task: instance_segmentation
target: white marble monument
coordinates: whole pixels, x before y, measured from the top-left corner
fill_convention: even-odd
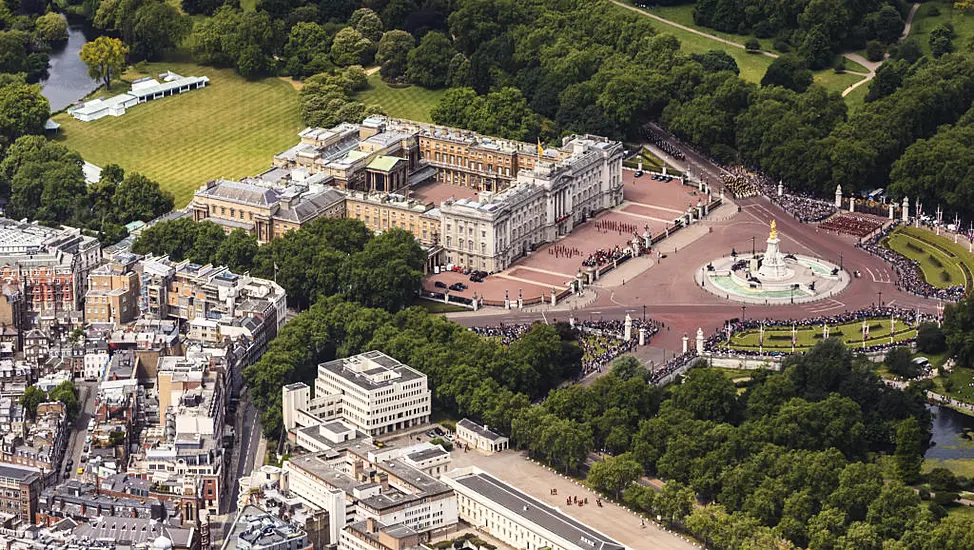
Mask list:
[[[772,220],[770,226],[770,234],[767,240],[767,247],[760,267],[757,272],[758,279],[765,280],[778,281],[792,277],[795,273],[785,263],[784,255],[780,251],[779,246],[780,240],[777,235],[776,221]]]

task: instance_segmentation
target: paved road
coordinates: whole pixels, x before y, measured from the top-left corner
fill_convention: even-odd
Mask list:
[[[79,399],[81,406],[79,413],[71,427],[72,431],[67,444],[64,461],[61,466],[61,475],[63,480],[68,477],[81,478],[77,474],[77,468],[81,465],[80,460],[84,445],[84,441],[87,434],[87,426],[94,413],[94,405],[97,394],[97,382],[76,381],[79,393]],[[72,460],[73,464],[69,476],[64,476],[64,468],[68,459]]]
[[[466,326],[505,323],[528,323],[537,320],[566,320],[571,314],[580,319],[619,319],[645,305],[648,316],[663,322],[667,327],[652,339],[652,347],[679,353],[682,349],[682,336],[687,333],[692,339],[698,327],[708,336],[728,319],[733,317],[788,319],[827,316],[872,306],[879,303],[934,313],[938,302],[900,291],[895,285],[896,277],[891,267],[882,260],[855,247],[855,238],[818,230],[817,225],[801,223],[763,196],[737,201],[742,210],[723,220],[702,222],[712,232],[674,252],[663,242],[659,249],[668,256],[620,286],[602,288],[596,301],[574,311],[554,310],[532,312],[486,308],[475,314],[465,313],[447,315]],[[750,250],[753,236],[756,249],[762,250],[768,235],[768,225],[772,219],[776,219],[783,251],[807,254],[842,264],[846,271],[859,270],[862,275],[833,297],[810,303],[778,306],[746,305],[721,298],[698,287],[692,274],[716,257],[728,255],[733,247],[740,251]],[[717,188],[717,175],[723,170],[700,154],[673,141],[681,148],[689,161]],[[631,262],[652,262],[643,257]]]

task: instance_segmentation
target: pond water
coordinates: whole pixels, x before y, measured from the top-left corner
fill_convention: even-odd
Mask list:
[[[927,405],[934,415],[932,430],[931,446],[925,454],[925,458],[942,459],[974,459],[974,441],[964,437],[974,435],[974,418],[948,408],[934,405]]]
[[[85,26],[72,24],[68,29],[68,40],[64,44],[54,47],[50,53],[50,64],[47,78],[40,81],[43,95],[49,100],[52,112],[60,111],[92,92],[99,85],[87,74],[87,66],[80,60],[79,53],[82,47],[90,38],[94,38],[94,32]]]

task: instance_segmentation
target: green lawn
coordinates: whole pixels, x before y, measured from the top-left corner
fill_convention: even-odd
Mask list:
[[[145,71],[154,76],[168,69],[183,75],[209,76],[211,83],[204,89],[149,102],[132,108],[122,117],[108,117],[88,123],[78,121],[66,114],[56,115],[55,120],[63,125],[58,140],[81,154],[85,160],[100,166],[113,162],[130,172],[139,172],[159,182],[162,187],[175,195],[177,207],[185,205],[199,186],[212,178],[240,178],[256,174],[268,168],[274,155],[297,143],[297,133],[302,127],[298,95],[292,85],[274,77],[250,83],[230,70],[199,66],[191,63],[169,62],[148,64]],[[124,76],[128,81],[143,75],[130,71]]]
[[[766,351],[791,352],[791,328],[777,327],[765,329],[763,350]],[[862,346],[862,322],[854,322],[841,325],[830,326],[830,337],[840,337],[850,347],[854,349]],[[822,325],[797,327],[796,351],[808,350],[822,340],[823,329]],[[870,333],[866,342],[867,346],[889,343],[890,321],[887,317],[880,319],[873,319],[868,322]],[[755,351],[759,349],[759,330],[750,330],[733,333],[730,348]],[[916,329],[897,319],[893,342],[902,342],[916,337]]]
[[[642,168],[647,171],[662,172],[664,161],[645,148],[641,152],[630,158],[624,161],[624,166],[631,168],[639,168],[639,161],[642,161]],[[668,164],[667,169],[667,174],[678,176],[683,175],[672,166]]]
[[[948,376],[938,376],[933,379],[935,387],[934,391],[938,393],[945,394],[955,399],[968,403],[974,404],[974,387],[970,386],[974,383],[974,369],[955,367],[948,374]],[[950,385],[950,391],[946,391],[945,386]]]
[[[901,227],[894,231],[885,242],[886,246],[898,253],[918,262],[927,282],[938,288],[945,288],[953,285],[964,284],[967,279],[964,267],[970,272],[974,274],[974,255],[970,254],[965,246],[954,244],[952,240],[935,234],[929,230],[912,227]]]
[[[445,90],[430,90],[417,86],[411,86],[404,88],[393,88],[383,82],[379,74],[375,73],[368,78],[369,87],[356,95],[356,99],[367,104],[377,104],[384,108],[387,114],[392,117],[420,121],[431,122],[430,112],[437,105],[445,93]]]
[[[911,29],[910,37],[915,38],[925,54],[930,55],[929,37],[930,31],[940,24],[948,21],[953,24],[956,35],[953,41],[955,50],[963,51],[968,41],[974,34],[974,15],[965,14],[961,11],[953,9],[953,3],[945,0],[931,0],[922,4],[914,18],[913,25]],[[931,16],[929,11],[934,8],[940,11],[939,15]]]
[[[869,83],[861,85],[844,97],[850,115],[855,112],[865,104],[865,99],[869,89]]]
[[[814,78],[814,83],[819,85],[830,91],[835,91],[840,93],[850,86],[865,78],[864,76],[847,72],[839,74],[830,69],[815,73]],[[862,84],[859,88],[868,89],[868,84]]]
[[[974,459],[925,459],[922,470],[925,473],[937,467],[944,467],[952,471],[955,475],[959,476],[974,477]]]

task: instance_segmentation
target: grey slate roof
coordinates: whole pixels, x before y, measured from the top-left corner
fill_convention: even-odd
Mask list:
[[[599,532],[581,523],[557,509],[549,506],[485,473],[477,473],[456,478],[458,483],[508,510],[580,547],[595,550],[625,550],[624,546]]]

